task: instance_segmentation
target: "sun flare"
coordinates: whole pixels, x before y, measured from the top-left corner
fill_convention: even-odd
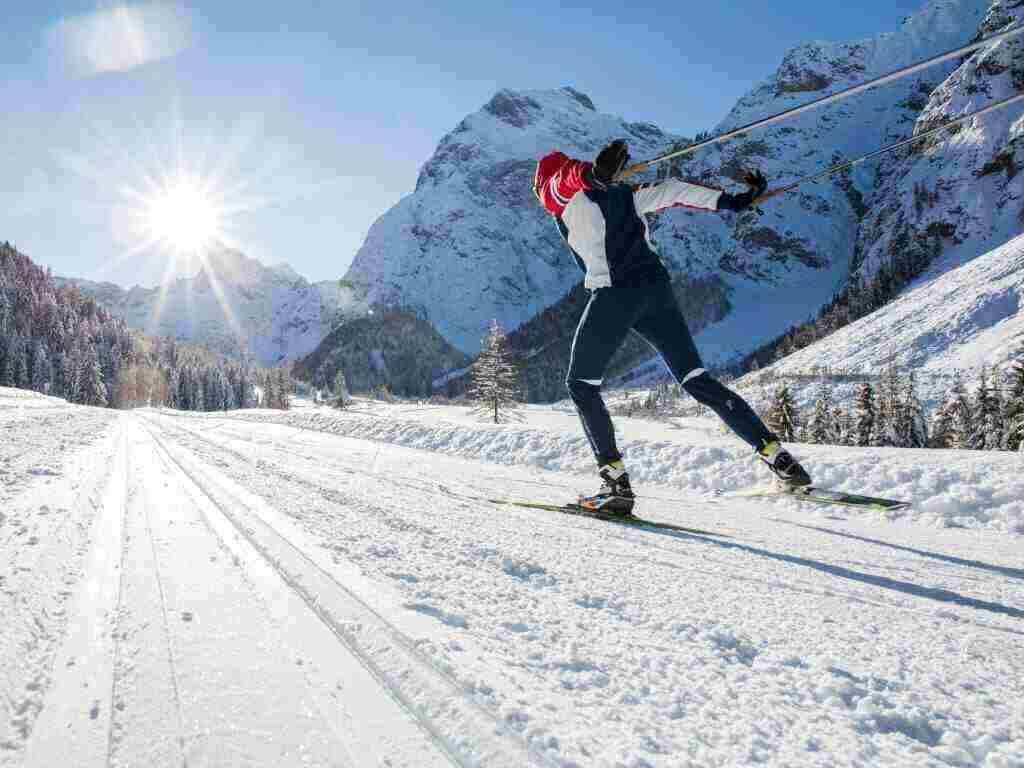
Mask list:
[[[177,252],[189,254],[199,252],[212,245],[217,241],[221,223],[221,214],[216,203],[197,180],[187,177],[181,177],[171,180],[154,194],[146,203],[145,220],[150,237]]]

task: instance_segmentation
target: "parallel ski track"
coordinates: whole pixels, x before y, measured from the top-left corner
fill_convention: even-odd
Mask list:
[[[354,437],[311,426],[300,426],[284,421],[269,419],[240,418],[224,415],[223,420],[243,424],[257,424],[262,421],[279,426],[283,426],[302,431],[349,439],[357,439],[385,445],[394,445],[412,450],[417,450],[407,446],[397,445],[381,439],[372,437]],[[636,498],[640,500],[659,501],[667,503],[689,502],[694,503],[716,503],[720,500],[718,496],[710,492],[681,492],[678,496],[671,498],[637,493]],[[566,485],[531,479],[504,478],[504,482],[515,483],[535,487],[546,487],[566,492],[571,497],[576,497],[578,490]],[[379,413],[371,412],[354,412],[349,409],[339,410],[336,417],[354,415],[364,418],[379,420],[381,417]],[[174,418],[184,418],[168,413],[162,413],[159,415]],[[450,455],[450,458],[472,459],[466,456]],[[407,410],[402,413],[414,413],[418,410]],[[752,453],[752,460],[756,457]]]
[[[691,540],[704,537],[694,533],[660,530],[652,527],[634,526],[617,526],[583,515],[566,515],[564,521],[531,513],[532,525],[563,533],[570,528],[586,530],[592,528],[593,519],[609,528],[604,537],[632,543],[642,539],[645,549],[656,549],[676,554],[679,547],[658,543],[658,539]],[[333,466],[333,472],[371,478],[394,486],[432,495],[450,502],[461,502],[468,511],[475,512],[481,504],[501,506],[484,497],[475,498],[464,494],[461,498],[450,491],[443,491],[438,484],[416,478],[386,475],[345,467]],[[260,470],[284,480],[307,488],[329,503],[340,503],[336,492],[295,476],[280,472],[267,462],[259,462]],[[217,450],[250,464],[255,463],[253,458],[203,437],[203,434],[176,423],[174,429]],[[630,555],[601,548],[601,552],[608,556],[631,562],[649,562],[649,556]],[[308,461],[307,454],[286,448],[281,441],[273,444],[274,450]],[[394,510],[362,502],[363,510],[375,517]],[[470,490],[481,492],[470,485]],[[728,537],[723,532],[718,537]]]
[[[864,596],[835,589],[820,590],[788,585],[787,588],[793,588],[805,593],[822,596],[839,596],[857,603],[899,612],[911,612],[926,616],[933,615],[929,610],[916,608],[904,603],[878,598],[872,599]],[[412,478],[410,483],[399,483],[392,477],[345,467],[334,467],[335,471],[353,475],[360,475],[391,483],[395,486],[429,493],[455,501],[461,501],[440,491],[436,483],[432,484]],[[652,539],[663,538],[697,541],[707,541],[707,537],[670,532],[659,532],[637,526],[634,532],[649,535],[643,537],[645,549],[657,549],[672,553],[678,553],[678,547],[659,544]],[[282,479],[308,488],[330,503],[337,503],[337,499],[330,491],[300,478],[276,471],[272,465],[262,462],[261,469]],[[174,426],[177,430],[214,448],[246,462],[253,463],[253,458],[213,442],[179,423]],[[601,553],[620,559],[630,561],[657,562],[668,567],[679,568],[678,564],[651,560],[650,556],[633,556],[601,548]],[[619,530],[609,525],[606,535],[622,541],[636,542],[637,538],[629,528]],[[1019,631],[982,621],[965,618],[961,620],[981,628],[1020,635]],[[308,458],[306,454],[284,448],[283,442],[275,442],[274,449],[302,459]],[[564,531],[566,523],[543,521],[542,517],[536,517],[537,522],[550,529]],[[720,547],[745,549],[747,545],[728,539],[717,542]],[[585,516],[567,516],[568,521],[587,521]],[[383,508],[373,507],[377,514],[389,511]],[[745,501],[741,496],[731,501]]]
[[[205,482],[175,457],[146,418],[145,428],[167,460],[187,478],[295,593],[421,729],[440,752],[459,768],[474,768],[481,765],[515,767],[525,765],[555,766],[557,763],[528,744],[519,734],[509,730],[500,715],[474,698],[473,692],[421,652],[410,637],[381,615],[354,592],[339,582],[286,537],[256,515],[247,516],[247,523],[255,522],[264,536],[257,533],[227,508]],[[444,688],[444,701],[433,701],[450,711],[453,706],[464,705],[463,720],[485,719],[494,735],[502,741],[497,750],[486,751],[483,758],[467,754],[443,732],[424,706],[413,701],[397,681],[414,678],[421,687]],[[358,614],[358,626],[371,628],[379,639],[384,634],[392,641],[386,652],[376,654],[402,669],[398,675],[385,669],[346,626],[354,622],[342,620],[325,607],[323,594],[316,594],[302,584],[309,577],[325,582],[351,613]],[[280,546],[302,560],[302,573],[295,573],[296,568],[290,569],[259,540],[269,535]],[[469,737],[482,738],[479,727]]]

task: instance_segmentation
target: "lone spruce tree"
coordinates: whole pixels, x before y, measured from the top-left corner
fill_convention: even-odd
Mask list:
[[[350,401],[350,396],[343,370],[339,369],[335,377],[333,385],[333,398],[330,403],[335,407],[341,409],[347,407]]]
[[[811,418],[804,433],[804,440],[811,443],[822,444],[834,444],[838,442],[837,437],[838,430],[835,415],[835,406],[829,384],[823,380],[820,385]]]
[[[794,440],[799,427],[799,421],[797,409],[788,386],[782,385],[776,392],[768,413],[765,419],[766,424],[776,433],[781,440],[788,441]]]
[[[520,402],[521,395],[520,374],[519,368],[508,346],[507,336],[497,321],[493,319],[488,333],[483,342],[481,353],[471,366],[471,382],[468,394],[477,404],[475,412],[497,423],[519,419],[514,412]]]
[[[855,411],[855,421],[853,427],[853,441],[856,446],[865,447],[872,445],[875,427],[875,415],[876,411],[874,391],[870,383],[864,382],[858,390]]]
[[[1004,416],[1003,420],[1006,428],[1005,448],[1011,451],[1024,450],[1024,353],[1011,369],[1010,391],[1004,407]]]

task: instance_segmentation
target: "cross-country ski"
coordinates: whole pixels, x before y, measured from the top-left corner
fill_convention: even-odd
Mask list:
[[[860,0],[856,3],[450,3],[10,2],[3,9],[0,237],[0,768],[903,768],[1024,768],[1024,4],[1007,0]]]

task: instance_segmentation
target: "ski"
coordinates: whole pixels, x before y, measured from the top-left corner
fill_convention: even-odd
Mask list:
[[[648,520],[631,515],[627,516],[607,515],[576,504],[555,504],[522,500],[491,498],[472,495],[454,491],[440,483],[437,488],[447,495],[465,500],[558,513],[581,517],[585,517],[636,528],[729,538],[733,538],[725,533]]]
[[[800,500],[814,503],[847,506],[878,511],[898,511],[907,509],[911,506],[911,502],[848,493],[811,486],[788,488],[775,486],[734,492],[722,492],[717,494],[717,498],[765,498],[785,496],[792,496]]]
[[[574,516],[590,518],[636,528],[729,538],[733,538],[725,533],[648,520],[631,515],[627,516],[604,514],[576,504],[556,504],[504,499],[486,499],[491,503],[544,511],[555,512]]]

